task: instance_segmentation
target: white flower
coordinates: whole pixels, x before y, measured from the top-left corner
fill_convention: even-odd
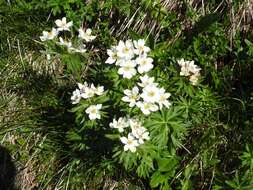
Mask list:
[[[135,62],[135,60],[127,59],[123,58],[119,58],[119,56],[115,63],[116,66],[120,66],[125,64],[126,61],[131,61]]]
[[[146,102],[137,102],[137,106],[140,108],[144,115],[148,115],[152,112],[154,112],[158,110],[158,106],[152,103]]]
[[[104,90],[104,86],[99,86],[98,88],[97,86],[95,93],[99,96],[103,94]]]
[[[138,41],[134,41],[134,46],[136,49],[134,51],[135,54],[139,55],[148,53],[150,50],[150,48],[146,46],[145,45],[145,40],[143,39],[139,39]]]
[[[200,73],[198,72],[196,73],[192,75],[191,75],[189,79],[192,84],[193,85],[197,85],[198,81],[200,77]]]
[[[107,59],[105,63],[112,64],[116,62],[118,58],[116,49],[115,45],[114,47],[113,45],[111,49],[107,49],[107,53],[109,57]]]
[[[46,56],[48,62],[51,61],[51,56],[52,55],[48,54]]]
[[[93,97],[95,94],[94,89],[93,89],[90,87],[89,87],[87,82],[83,83],[85,84],[78,83],[78,86],[80,90],[81,97],[85,99],[87,99]],[[94,86],[93,84],[90,86]]]
[[[138,65],[138,72],[141,74],[145,72],[146,72],[150,71],[153,67],[152,61],[153,63],[153,59],[148,57],[142,56],[140,58],[139,56],[136,60],[136,61]]]
[[[86,82],[83,83],[85,84],[77,83],[78,87],[82,93],[84,91],[85,87],[88,87],[88,83]]]
[[[124,90],[124,94],[127,96],[125,96],[121,99],[125,102],[129,102],[130,103],[129,105],[130,107],[134,107],[136,105],[137,99],[138,101],[140,97],[139,94],[139,90],[137,86],[136,86],[131,90],[127,90],[129,89]]]
[[[139,120],[135,119],[129,119],[129,124],[132,130],[132,131],[142,127],[142,124]]]
[[[132,135],[136,138],[138,139],[138,143],[141,144],[145,143],[144,142],[144,140],[148,140],[150,139],[149,134],[149,132],[145,129],[147,128],[141,127],[139,128],[138,128],[134,130],[132,130]]]
[[[82,45],[78,48],[72,48],[70,47],[69,49],[77,53],[84,53],[88,50],[84,48],[86,48],[86,45],[84,44]]]
[[[92,32],[93,31],[89,28],[87,28],[85,32],[83,29],[84,28],[79,28],[79,33],[78,37],[85,40],[87,42],[93,41],[93,40],[97,37],[91,34]]]
[[[99,96],[103,94],[104,90],[104,87],[102,86],[95,87],[93,83],[89,86],[86,81],[84,84],[78,83],[78,86],[80,90],[81,97],[85,99],[91,98],[91,97],[95,96],[95,94]]]
[[[86,87],[82,89],[81,92],[81,97],[85,99],[87,99],[92,97],[96,94],[95,93],[94,89],[93,89],[89,87]]]
[[[129,79],[133,77],[137,72],[135,68],[136,64],[135,62],[130,60],[127,60],[121,63],[123,64],[119,65],[121,66],[118,71],[118,74],[123,75],[123,78],[127,78]]]
[[[59,43],[60,45],[65,46],[68,48],[72,48],[72,44],[69,40],[69,42],[62,39],[64,38],[60,37],[59,38],[60,42]]]
[[[190,68],[189,69],[192,74],[196,74],[200,72],[201,68],[194,64],[194,61],[191,61]]]
[[[104,90],[104,86],[100,86],[96,87],[92,84],[91,83],[91,88],[95,94],[99,96],[103,94]]]
[[[154,86],[152,85],[156,86],[159,84],[155,83],[154,82],[154,77],[148,77],[148,76],[146,73],[145,75],[140,77],[141,83],[138,83],[139,86],[145,88],[147,86]]]
[[[108,125],[112,128],[118,129],[118,130],[121,134],[124,130],[125,127],[126,129],[129,125],[129,124],[126,118],[120,117],[118,120],[118,121],[115,119],[113,119],[113,122],[112,122]]]
[[[194,85],[196,85],[200,76],[200,72],[201,68],[199,68],[196,64],[195,66],[194,61],[185,61],[184,59],[180,59],[178,62],[178,63],[181,67],[180,75],[183,76],[189,76],[189,78],[190,82]]]
[[[66,17],[63,17],[62,20],[58,19],[55,21],[55,25],[56,24],[58,28],[56,29],[59,31],[65,31],[63,30],[67,31],[71,31],[70,30],[69,28],[73,25],[73,22],[71,21],[67,23]]]
[[[133,44],[131,40],[127,40],[124,44],[124,42],[120,40],[117,47],[116,48],[117,52],[117,56],[121,58],[127,59],[131,59],[134,55],[134,51],[133,51],[134,49]]]
[[[180,59],[178,62],[178,63],[181,67],[180,75],[183,76],[189,76],[198,72],[201,70],[198,66],[194,64],[194,61],[185,61],[184,59]]]
[[[167,108],[168,108],[172,105],[171,104],[168,100],[168,99],[171,95],[170,93],[166,93],[164,88],[160,88],[159,91],[159,98],[158,103],[161,110],[163,106],[163,105]]]
[[[153,103],[158,102],[159,98],[159,88],[153,85],[151,86],[150,84],[148,87],[147,85],[144,89],[143,87],[143,91],[141,95],[141,96],[145,102],[148,102]]]
[[[132,152],[136,152],[136,147],[140,145],[138,143],[136,139],[130,134],[128,134],[128,137],[121,137],[120,139],[123,144],[125,144],[124,147],[124,151],[126,151],[130,150]]]
[[[100,119],[101,117],[99,110],[102,108],[102,104],[98,104],[96,105],[92,105],[87,108],[85,112],[88,114],[89,114],[90,121],[91,120]]]
[[[72,104],[78,104],[79,103],[81,99],[80,90],[79,89],[75,89],[77,90],[73,91],[73,93],[71,97]]]
[[[51,40],[55,38],[58,34],[58,32],[55,28],[51,28],[53,29],[49,32],[47,31],[43,31],[42,34],[44,35],[40,36],[41,41]]]
[[[190,75],[189,64],[191,62],[187,61],[183,60],[185,59],[181,59],[177,61],[179,62],[178,63],[180,66],[181,67],[180,76],[189,76]]]

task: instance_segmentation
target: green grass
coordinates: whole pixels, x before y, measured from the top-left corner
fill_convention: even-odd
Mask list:
[[[93,145],[91,149],[83,152],[76,147],[80,140],[77,134],[74,114],[69,112],[72,107],[69,100],[70,93],[74,88],[74,79],[64,74],[64,67],[56,57],[52,63],[48,63],[44,54],[44,50],[38,38],[44,28],[50,28],[55,18],[65,15],[77,22],[81,22],[80,17],[85,19],[85,24],[99,28],[105,32],[100,35],[100,39],[103,45],[97,44],[101,49],[111,45],[111,36],[114,40],[128,37],[149,36],[149,43],[158,50],[153,54],[160,64],[158,68],[162,69],[164,65],[174,61],[171,57],[178,58],[182,56],[198,61],[206,75],[204,82],[210,88],[193,98],[183,98],[177,104],[190,112],[190,119],[197,125],[188,132],[187,138],[183,140],[183,148],[177,150],[177,155],[182,159],[178,169],[170,182],[173,189],[183,188],[188,189],[251,189],[253,184],[252,167],[252,136],[253,112],[252,95],[253,91],[251,62],[253,53],[252,44],[244,39],[252,40],[252,27],[249,23],[247,15],[249,11],[247,1],[236,1],[232,3],[215,1],[203,4],[199,1],[164,1],[155,5],[150,1],[138,1],[133,3],[108,1],[107,4],[100,4],[95,1],[85,6],[81,0],[74,3],[51,1],[38,2],[35,0],[30,2],[20,1],[0,3],[0,43],[0,140],[1,144],[9,149],[18,171],[16,183],[19,189],[28,189],[32,187],[39,189],[102,189],[150,189],[149,180],[144,178],[138,177],[135,171],[128,171],[111,156],[104,148],[104,142],[111,143],[100,135],[99,131],[90,131],[90,139],[84,139]],[[202,115],[201,108],[209,110]],[[183,88],[173,92],[180,94]],[[118,21],[111,19],[110,14]],[[99,59],[104,59],[104,54]],[[69,139],[74,139],[72,143]]]

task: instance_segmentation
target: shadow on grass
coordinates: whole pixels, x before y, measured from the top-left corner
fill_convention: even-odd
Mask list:
[[[105,132],[104,126],[96,130],[86,128],[82,131],[80,131],[80,127],[75,122],[75,115],[69,111],[73,106],[70,101],[71,92],[74,90],[75,86],[66,80],[59,84],[53,79],[53,76],[48,76],[39,74],[28,68],[23,76],[23,80],[20,83],[20,87],[18,90],[27,101],[33,108],[31,119],[36,122],[36,125],[29,127],[28,131],[38,133],[46,137],[46,139],[43,147],[39,147],[42,149],[43,153],[50,156],[53,152],[58,164],[52,163],[51,168],[55,169],[49,169],[47,179],[41,182],[40,187],[46,187],[49,179],[51,184],[56,184],[62,174],[70,172],[77,179],[79,174],[83,177],[87,174],[86,170],[99,171],[107,170],[105,168],[100,166],[102,162],[112,157],[111,153],[112,143],[110,140],[104,137]],[[43,160],[40,164],[48,164],[47,160]],[[61,172],[57,173],[57,171],[64,167],[66,168]],[[54,173],[54,177],[50,176],[50,172]],[[81,162],[77,166],[75,162]],[[97,186],[99,182],[94,182]],[[75,188],[79,187],[77,183]],[[74,170],[77,174],[73,174]],[[92,178],[96,175],[95,175],[90,177]]]
[[[11,158],[9,151],[5,148],[1,146],[0,147],[0,190],[15,190],[15,183],[16,169],[14,164]]]
[[[217,23],[221,19],[220,15],[216,13],[211,13],[213,14],[209,14],[202,17],[196,22],[190,30],[188,30],[184,31],[184,36],[186,36],[185,44],[188,45],[190,45],[194,38],[201,34],[201,33],[209,31],[210,27],[212,27],[213,24]]]

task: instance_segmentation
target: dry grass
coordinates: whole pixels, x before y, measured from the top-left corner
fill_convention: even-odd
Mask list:
[[[42,54],[38,56],[36,52],[31,51],[29,52],[25,52],[25,54],[23,57],[23,59],[27,62],[29,67],[35,72],[40,75],[47,75],[49,76],[61,74],[63,73],[63,64],[61,64],[59,58],[51,56],[50,54],[46,55]]]
[[[245,2],[239,5],[239,7],[237,11],[235,11],[232,5],[231,6],[232,0],[230,0],[230,6],[231,24],[229,30],[233,37],[235,35],[236,31],[243,31],[248,32],[252,26],[253,22],[253,0],[245,0]]]
[[[235,12],[235,7],[232,0],[223,0],[218,4],[214,6],[210,5],[207,0],[187,0],[186,3],[196,14],[194,18],[190,19],[185,15],[185,5],[183,5],[183,1],[175,0],[161,0],[160,3],[163,9],[162,11],[172,12],[176,14],[180,21],[182,25],[182,30],[177,33],[170,41],[174,41],[182,34],[183,30],[190,30],[198,19],[209,14],[219,13],[220,15],[224,14],[224,11],[229,11],[230,17],[230,24],[227,29],[228,32],[232,39],[238,30],[248,32],[252,26],[253,20],[253,0],[247,0],[239,4],[239,8]],[[159,21],[154,16],[150,15],[150,11],[148,8],[156,6],[149,4],[144,7],[138,7],[135,12],[130,15],[130,16],[120,20],[118,22],[120,25],[119,29],[112,25],[111,31],[114,35],[119,36],[126,32],[130,28],[136,32],[140,34],[146,29],[148,28],[149,32],[155,38],[155,42],[159,38],[160,34],[163,29],[163,20]],[[111,15],[113,18],[113,11]]]
[[[46,137],[31,133],[29,138],[19,135],[16,131],[14,126],[19,127],[20,125],[20,121],[26,120],[26,116],[23,111],[31,109],[27,106],[26,101],[23,97],[9,89],[7,89],[7,84],[10,78],[15,78],[15,75],[25,61],[36,73],[44,75],[52,75],[62,73],[63,69],[57,58],[53,58],[49,61],[46,56],[37,56],[35,52],[31,51],[22,52],[18,42],[14,47],[8,42],[9,52],[12,48],[16,53],[16,59],[19,64],[6,63],[8,68],[5,80],[1,83],[2,87],[0,91],[1,99],[5,104],[0,105],[0,128],[5,130],[10,127],[1,139],[1,144],[10,144],[19,147],[14,154],[14,160],[20,151],[28,153],[29,158],[18,163],[18,173],[17,177],[18,185],[21,190],[31,190],[39,186],[38,175],[42,175],[54,161],[54,155],[53,155],[50,163],[46,166],[38,162],[38,155],[43,154],[39,148],[34,148],[37,146],[39,147],[44,141]],[[171,43],[181,36],[184,30],[190,30],[198,19],[203,16],[213,13],[222,13],[227,7],[230,15],[230,24],[227,29],[232,41],[235,34],[238,30],[247,32],[251,29],[253,21],[253,0],[246,0],[240,4],[236,12],[232,0],[222,0],[219,4],[214,7],[211,7],[206,0],[188,0],[187,4],[197,13],[193,20],[186,17],[182,1],[176,0],[161,0],[160,3],[164,9],[164,10],[174,12],[180,20],[183,27],[170,41]],[[119,20],[120,27],[118,29],[113,25],[110,32],[119,36],[125,33],[130,28],[131,28],[138,33],[143,33],[144,29],[148,28],[150,33],[158,40],[159,36],[163,30],[163,23],[150,15],[148,8],[153,6],[151,5],[147,5],[143,8],[139,7],[129,17]],[[103,189],[110,189],[112,190],[120,186],[119,182],[108,178],[105,182]],[[48,186],[47,189],[56,189],[61,187],[62,179],[60,178],[55,188]],[[25,138],[27,140],[25,144],[21,146],[17,144],[17,140]],[[128,189],[128,182],[125,182],[124,189]],[[0,75],[3,74],[0,70]]]
[[[4,146],[11,147],[12,149],[12,157],[16,164],[17,170],[16,186],[21,190],[31,190],[35,187],[37,183],[35,179],[36,177],[37,168],[32,162],[34,162],[32,157],[28,160],[24,159],[20,161],[20,157],[27,157],[29,153],[35,145],[33,140],[31,143],[31,139],[36,137],[38,142],[41,138],[37,135],[31,134],[33,137],[27,139],[26,135],[21,135],[17,130],[25,125],[25,121],[29,120],[29,118],[26,114],[26,110],[29,109],[27,106],[25,101],[19,96],[15,93],[7,90],[3,88],[0,92],[1,96],[1,102],[5,102],[2,105],[0,115],[0,128],[1,140],[0,144]]]

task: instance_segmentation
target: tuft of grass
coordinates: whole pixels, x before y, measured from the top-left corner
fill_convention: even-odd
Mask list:
[[[184,150],[179,150],[179,154],[185,158],[182,162],[182,170],[178,171],[171,183],[176,189],[176,179],[188,179],[185,171],[191,170],[196,173],[190,178],[196,182],[196,189],[210,189],[214,184],[218,187],[231,189],[240,174],[247,170],[242,167],[239,156],[247,143],[252,145],[252,96],[253,88],[251,84],[252,78],[252,68],[249,63],[252,58],[245,52],[251,50],[243,39],[252,36],[252,1],[231,1],[227,0],[219,1],[190,0],[184,1],[172,0],[152,1],[119,2],[118,6],[113,5],[109,12],[108,18],[113,20],[108,22],[110,34],[117,38],[142,35],[154,39],[153,44],[165,43],[159,58],[163,64],[168,64],[170,53],[175,55],[193,56],[202,64],[209,79],[210,87],[221,97],[217,115],[210,114],[210,117],[217,117],[216,123],[209,123],[209,119],[189,133],[189,141],[184,143]],[[64,67],[56,57],[48,61],[45,55],[40,55],[43,50],[37,41],[42,29],[48,25],[54,17],[50,16],[51,9],[57,7],[50,7],[45,10],[36,10],[23,0],[21,4],[9,3],[0,5],[0,23],[3,29],[0,33],[0,86],[0,142],[10,150],[18,168],[17,185],[22,189],[149,189],[148,182],[144,179],[140,179],[133,173],[129,173],[111,159],[111,155],[99,153],[104,141],[92,141],[101,144],[92,151],[88,151],[84,154],[72,149],[71,142],[68,141],[67,131],[75,129],[74,118],[69,111],[70,105],[68,93],[73,89],[73,81],[63,74]],[[104,10],[98,10],[100,16],[98,20],[84,21],[84,24],[98,26]],[[187,149],[192,154],[188,157],[184,156]],[[211,164],[206,162],[210,157],[214,158]],[[87,11],[91,15],[98,13],[91,9],[91,13]],[[182,100],[182,104],[191,103],[186,100]],[[226,48],[224,44],[230,41],[230,45]],[[209,69],[213,69],[213,73],[208,73]],[[195,52],[191,55],[187,52]],[[215,49],[212,44],[216,44]],[[222,184],[226,180],[226,185]],[[117,22],[113,19],[118,18]]]

